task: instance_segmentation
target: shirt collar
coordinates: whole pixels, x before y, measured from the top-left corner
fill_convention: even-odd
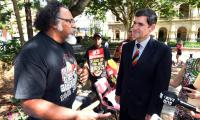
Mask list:
[[[140,45],[141,46],[144,48],[145,48],[147,44],[150,39],[150,36],[148,37],[144,40],[141,42],[139,43],[136,39],[135,46],[138,42]]]

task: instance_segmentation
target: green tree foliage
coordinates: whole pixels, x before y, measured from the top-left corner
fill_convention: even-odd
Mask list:
[[[7,4],[9,4],[7,0],[2,0],[4,1],[0,1],[0,29],[5,28],[7,23],[8,23],[11,17],[12,9],[11,9],[7,7],[4,7],[9,5]]]
[[[188,4],[189,2],[189,4],[198,8],[200,8],[200,0],[189,0]]]
[[[19,51],[21,48],[20,42],[17,40],[10,40],[6,43],[4,43],[0,41],[0,61],[7,62],[5,63],[12,64],[13,61],[16,56],[16,55]]]

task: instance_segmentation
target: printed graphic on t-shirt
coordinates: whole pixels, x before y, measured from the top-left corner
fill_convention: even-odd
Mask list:
[[[97,76],[96,77],[101,75],[105,69],[105,63],[104,56],[104,52],[103,48],[98,48],[100,49],[90,50],[89,51],[89,61],[90,71],[93,76]]]
[[[62,69],[61,70],[62,79],[63,83],[60,85],[60,89],[61,93],[60,100],[61,101],[65,100],[67,97],[74,93],[76,89],[77,77],[77,63],[74,57],[69,54],[65,54],[63,59],[64,63],[64,65]]]

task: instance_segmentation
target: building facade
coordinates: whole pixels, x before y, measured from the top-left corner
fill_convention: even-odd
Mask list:
[[[190,5],[186,4],[180,4],[180,5],[175,7],[174,9],[177,11],[178,11],[179,17],[175,17],[171,19],[163,18],[161,18],[159,17],[156,29],[154,31],[152,34],[154,37],[160,41],[161,41],[165,42],[174,40],[193,41],[197,41],[197,39],[200,39],[200,9],[191,7]],[[125,39],[126,39],[127,34],[122,23],[116,19],[114,15],[109,15],[110,17],[110,19],[108,19],[108,30],[109,36],[113,42],[121,41]]]

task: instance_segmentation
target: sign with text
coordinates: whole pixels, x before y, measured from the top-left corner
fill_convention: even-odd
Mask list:
[[[89,51],[89,61],[90,71],[92,75],[97,77],[101,75],[105,69],[105,65],[104,54],[104,49],[102,48],[98,48],[100,49],[90,50]]]

